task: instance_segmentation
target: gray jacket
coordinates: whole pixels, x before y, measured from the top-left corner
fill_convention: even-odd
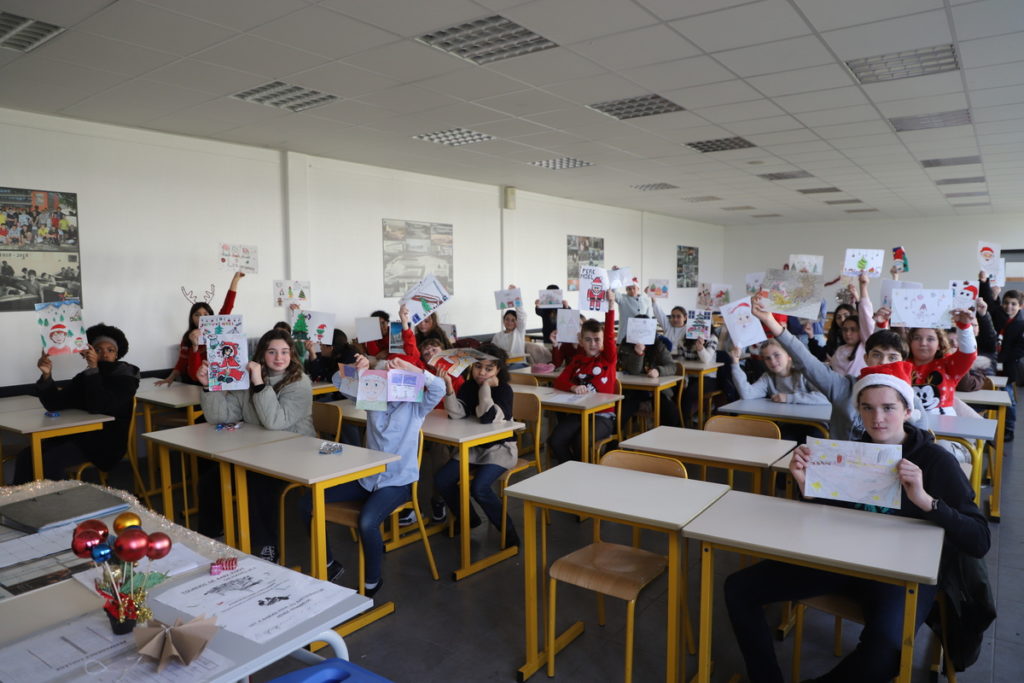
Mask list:
[[[281,373],[268,375],[265,379],[267,386],[256,394],[248,390],[230,391],[202,392],[200,396],[202,408],[207,421],[214,424],[237,422],[241,421],[262,426],[267,429],[288,431],[307,436],[317,436],[312,421],[312,392],[311,381],[307,375],[275,392],[273,388],[283,377]]]
[[[753,384],[748,382],[746,375],[737,362],[731,365],[733,379],[741,399],[769,398],[777,394],[783,394],[787,396],[787,403],[796,404],[809,404],[824,405],[829,403],[828,399],[807,382],[803,372],[794,369],[788,377],[777,377],[766,370]]]

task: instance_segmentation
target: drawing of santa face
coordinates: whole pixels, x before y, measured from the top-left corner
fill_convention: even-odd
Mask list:
[[[376,375],[364,375],[360,379],[360,384],[359,395],[362,400],[373,401],[385,401],[387,396],[386,378]]]
[[[744,302],[734,307],[729,313],[734,316],[734,320],[741,328],[745,328],[749,327],[753,320],[750,305]]]
[[[602,283],[600,278],[595,278],[592,282],[591,288],[591,292],[595,295],[595,298],[600,298],[602,290]]]
[[[979,252],[982,259],[986,261],[991,261],[995,255],[994,250],[990,247],[981,247],[980,252]]]
[[[49,337],[52,343],[56,346],[64,346],[67,336],[66,328],[62,325],[55,325],[51,330]]]

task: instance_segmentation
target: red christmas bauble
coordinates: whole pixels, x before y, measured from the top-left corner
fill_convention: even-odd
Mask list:
[[[109,530],[106,524],[100,520],[96,519],[90,519],[82,522],[77,525],[74,534],[77,536],[82,530],[91,529],[97,531],[100,535],[102,541],[106,541],[109,534]]]
[[[146,556],[149,542],[147,534],[140,528],[125,528],[117,537],[114,542],[113,549],[116,556],[121,560],[125,562],[135,562]]]
[[[162,532],[155,532],[148,535],[148,546],[146,556],[152,560],[157,560],[163,558],[170,552],[172,545],[172,539],[166,534]]]
[[[78,557],[84,559],[90,559],[92,556],[92,548],[102,543],[103,539],[97,530],[86,528],[74,534],[71,546],[72,552]]]

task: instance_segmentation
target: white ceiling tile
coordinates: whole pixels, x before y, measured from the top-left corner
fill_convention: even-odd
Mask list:
[[[1014,132],[1024,128],[1024,122],[1018,121],[1000,121],[996,122],[984,122],[975,124],[975,128],[980,137],[992,134],[1010,132]]]
[[[722,81],[731,80],[736,77],[708,56],[702,56],[634,68],[622,71],[622,75],[654,91],[667,91]]]
[[[679,143],[673,143],[654,135],[634,133],[626,136],[609,138],[601,141],[602,144],[650,159],[676,154],[676,148]]]
[[[218,43],[235,35],[235,31],[129,0],[122,0],[111,5],[82,22],[76,28],[108,37],[184,56]]]
[[[763,96],[743,81],[737,79],[729,81],[674,90],[660,93],[665,97],[688,109],[717,106],[759,99]]]
[[[418,86],[441,93],[469,100],[473,100],[527,89],[527,85],[486,69],[460,69],[460,70],[415,82]]]
[[[676,60],[700,54],[701,51],[669,28],[663,25],[655,25],[580,42],[569,45],[568,49],[610,69],[625,69],[645,65]]]
[[[110,0],[48,0],[44,3],[37,0],[3,0],[3,11],[69,28],[110,4]]]
[[[699,115],[716,124],[723,124],[754,119],[766,118],[784,114],[783,110],[767,99],[761,99],[756,101],[702,108],[694,111]]]
[[[368,49],[398,41],[397,36],[321,7],[308,7],[253,29],[250,33],[289,46],[337,59]]]
[[[370,49],[344,59],[343,62],[385,75],[403,82],[409,82],[470,68],[470,63],[436,49],[411,41],[407,40]]]
[[[195,59],[266,76],[272,78],[282,78],[292,73],[306,70],[327,62],[327,58],[249,35],[241,35],[195,55]]]
[[[538,148],[548,148],[573,144],[577,144],[586,141],[582,138],[562,131],[546,130],[545,132],[516,137],[516,141]]]
[[[779,73],[748,78],[748,82],[769,97],[774,97],[849,86],[853,83],[853,79],[844,67],[834,63],[821,66],[800,69]]]
[[[817,37],[805,36],[762,45],[721,52],[715,55],[716,59],[741,77],[746,77],[827,64],[834,62],[831,55]]]
[[[686,143],[710,140],[720,139],[733,136],[728,130],[714,126],[702,126],[661,132],[660,135],[674,141]],[[716,153],[711,153],[710,157],[706,154],[701,156],[713,159]]]
[[[814,131],[822,137],[828,140],[857,136],[861,136],[891,132],[892,129],[886,121],[877,120],[871,121],[815,127]]]
[[[19,89],[34,84],[48,88],[66,91],[72,101],[85,98],[112,87],[124,79],[121,75],[89,68],[70,63],[48,59],[40,55],[30,54],[12,62],[0,69],[0,81],[3,85],[0,89],[16,94]]]
[[[382,29],[407,37],[420,35],[457,24],[488,16],[493,13],[468,0],[431,0],[427,3],[420,0],[388,0],[384,3],[377,0],[321,0],[321,5]]]
[[[959,54],[964,68],[973,68],[1024,60],[1024,33],[1017,32],[1003,36],[959,42]]]
[[[893,101],[878,104],[879,109],[886,118],[929,114],[967,109],[967,101],[964,93],[962,93]]]
[[[572,132],[589,123],[600,124],[610,123],[614,126],[622,126],[620,122],[609,122],[607,116],[582,107],[582,106],[575,107],[525,116],[528,120],[556,129]]]
[[[358,97],[358,101],[398,113],[424,111],[454,104],[456,100],[445,95],[425,90],[414,85],[401,85],[391,88],[381,90]]]
[[[647,130],[659,131],[698,127],[708,125],[708,121],[689,111],[682,111],[634,119],[629,121],[630,125]]]
[[[115,72],[131,76],[136,76],[178,59],[174,54],[152,50],[136,45],[74,30],[70,30],[48,41],[32,52],[49,58],[67,61],[81,66]]]
[[[500,111],[512,116],[520,116],[564,109],[569,103],[565,100],[547,92],[536,89],[531,89],[508,94],[477,100],[477,104]]]
[[[833,147],[841,150],[853,160],[856,154],[857,158],[864,159],[881,158],[887,156],[905,156],[906,152],[899,146],[899,138],[894,134],[877,134],[838,138],[830,141]]]
[[[147,73],[146,79],[208,92],[219,95],[232,94],[246,90],[266,82],[266,78],[258,75],[189,59],[183,59]]]
[[[842,60],[849,60],[952,43],[952,39],[945,11],[937,10],[910,16],[827,32],[821,36]]]
[[[188,109],[184,113],[199,117],[232,122],[237,126],[247,125],[287,116],[290,112],[274,107],[227,97],[222,97],[217,99],[204,102]]]
[[[966,70],[966,80],[969,90],[1024,84],[1024,61]]]
[[[211,94],[155,82],[142,80],[134,80],[117,86],[65,109],[63,113],[72,116],[130,125],[136,125],[175,112],[211,99]]]
[[[637,5],[616,0],[534,0],[536,1],[506,10],[503,15],[545,37],[560,44],[568,44],[656,23],[656,19]]]
[[[206,0],[141,0],[146,4],[158,6],[168,10],[237,30],[247,30],[308,6],[303,0],[217,0],[213,2]]]
[[[831,147],[824,141],[817,140],[804,142],[770,145],[766,146],[768,150],[786,159],[793,155],[803,154],[813,152],[823,152],[830,151]]]
[[[1001,121],[1016,121],[1021,123],[1022,130],[1024,127],[1024,104],[1019,103],[998,106],[978,108],[972,110],[973,120],[979,123],[983,123]]]
[[[202,137],[209,137],[230,130],[236,124],[192,115],[187,112],[179,112],[152,120],[144,124],[145,128],[178,134]]]
[[[975,91],[971,93],[971,102],[973,107],[983,107],[1024,102],[1024,85],[996,88]]]
[[[774,97],[774,102],[785,110],[795,114],[805,112],[844,107],[852,107],[867,104],[868,100],[860,89],[855,87],[846,87],[778,97]]]
[[[400,81],[340,62],[332,62],[315,68],[289,75],[289,82],[345,98],[357,97],[398,85]]]
[[[901,79],[864,85],[863,89],[873,101],[878,102],[963,92],[962,75],[960,71],[955,71],[925,76]]]
[[[845,0],[794,0],[810,21],[820,32],[839,28],[883,20],[935,9],[941,9],[943,5],[942,0],[859,0],[852,2]]]
[[[650,94],[645,88],[614,74],[608,73],[581,79],[572,80],[545,86],[545,90],[571,101],[581,104],[593,104]]]
[[[803,125],[793,117],[786,115],[728,123],[728,128],[736,134],[741,135],[775,132],[802,129]]]
[[[512,78],[518,79],[532,85],[541,86],[563,81],[597,75],[606,72],[603,68],[592,62],[563,48],[554,48],[489,64],[488,68]]]
[[[765,147],[774,145],[777,146],[801,142],[816,141],[820,138],[813,131],[802,129],[781,132],[757,134],[749,134],[745,136],[749,141],[761,147]]]
[[[836,124],[875,120],[879,118],[878,113],[872,105],[858,105],[803,113],[795,116],[805,125],[811,127],[816,127]]]
[[[670,20],[712,12],[737,5],[748,4],[752,0],[687,0],[683,2],[676,0],[636,0],[640,5],[644,6],[663,20]]]
[[[758,2],[672,22],[669,24],[691,41],[707,52],[714,52],[805,35],[811,32],[810,28],[785,0],[764,0]]]
[[[16,80],[7,80],[0,71],[0,76],[3,80],[5,87],[0,88],[0,107],[49,114],[54,114],[66,107],[72,105],[88,96],[90,92],[78,92],[65,88],[60,88],[45,84],[30,78],[20,83]]]
[[[394,113],[354,100],[342,100],[329,103],[309,111],[310,116],[330,119],[347,123],[353,125],[360,125],[379,121],[385,118],[393,117]]]
[[[998,35],[1016,31],[1024,31],[1024,11],[1019,0],[986,0],[965,6],[952,9],[953,19],[959,40],[970,40],[976,38]]]
[[[543,126],[518,118],[502,118],[475,125],[473,129],[485,133],[501,138],[530,138],[539,134],[556,132]],[[517,140],[526,144],[534,144],[527,140]]]

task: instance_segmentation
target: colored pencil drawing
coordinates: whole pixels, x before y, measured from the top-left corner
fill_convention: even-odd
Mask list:
[[[819,255],[797,254],[790,254],[788,263],[790,270],[818,275],[823,273],[823,256]]]
[[[812,453],[806,471],[804,496],[845,501],[878,508],[901,509],[901,487],[897,472],[897,465],[902,457],[902,446],[848,441],[838,441],[809,437],[806,442]]]
[[[514,310],[523,308],[522,294],[521,289],[517,288],[505,289],[493,291],[497,310],[502,311],[510,309]]]
[[[359,373],[357,398],[356,407],[365,410],[383,411],[387,409],[388,387],[388,371],[368,369]]]
[[[937,290],[933,289],[898,289],[893,291],[893,317],[907,327],[938,328],[945,328],[951,325],[950,311],[952,307],[953,297],[952,292],[948,289]]]
[[[603,268],[592,266],[581,266],[579,274],[579,281],[580,285],[579,300],[580,310],[591,312],[607,312],[609,306],[607,301],[609,277],[607,271]]]
[[[893,304],[893,291],[900,289],[919,289],[923,288],[923,283],[899,280],[884,279],[881,283],[881,300],[880,307],[887,307],[891,309]]]
[[[872,278],[880,277],[882,272],[884,257],[884,250],[851,248],[846,250],[842,275],[853,276],[858,276],[863,273]]]
[[[557,343],[577,344],[581,328],[580,311],[573,309],[559,309],[557,312],[557,328],[556,337]]]
[[[752,314],[752,308],[751,297],[745,297],[722,308],[721,313],[733,345],[741,349],[765,341],[767,337],[761,324]]]
[[[258,248],[254,245],[219,243],[219,261],[222,268],[233,272],[258,273]]]
[[[207,338],[208,386],[209,391],[239,390],[248,389],[250,385],[248,369],[248,349],[247,340],[244,334],[220,334]]]
[[[411,324],[416,325],[427,317],[435,312],[451,298],[448,292],[435,275],[428,274],[409,290],[400,300],[400,304],[404,304],[409,308]]]
[[[546,289],[538,291],[538,303],[537,307],[543,309],[557,309],[562,307],[563,298],[563,294],[561,290],[553,290]]]
[[[638,344],[649,345],[654,344],[656,336],[657,326],[657,321],[651,318],[630,318],[626,320],[627,326],[626,342],[630,344]]]
[[[653,298],[667,298],[669,293],[669,285],[670,281],[666,279],[648,279],[648,294]]]
[[[707,340],[710,338],[712,325],[712,311],[708,310],[703,310],[695,309],[688,312],[687,323],[684,335],[686,339],[700,339]]]
[[[69,354],[85,350],[88,346],[80,301],[74,299],[36,304],[35,308],[43,351],[49,356]]]
[[[762,287],[767,294],[763,296],[766,308],[772,312],[812,319],[816,319],[820,309],[820,303],[823,298],[823,276],[778,269],[771,269],[766,272]]]
[[[971,281],[949,280],[952,299],[952,310],[965,310],[974,311],[976,307],[976,302],[979,293],[977,282]]]
[[[762,284],[765,276],[765,272],[746,273],[745,280],[745,288],[747,296],[754,296],[760,294],[762,290]]]
[[[209,344],[208,340],[212,337],[220,335],[234,335],[243,334],[243,315],[232,314],[228,315],[201,316],[199,320],[199,328],[205,344]]]
[[[996,269],[998,261],[1001,256],[1001,248],[999,244],[989,241],[978,241],[977,257],[980,268],[990,272]]]
[[[898,272],[909,272],[909,261],[906,249],[902,246],[897,246],[892,248],[893,260],[893,265],[897,273]]]
[[[310,281],[282,280],[274,280],[273,285],[273,294],[274,306],[281,307],[295,303],[303,307],[308,306],[310,299]]]
[[[393,369],[388,371],[387,376],[388,387],[387,396],[387,401],[404,402],[422,402],[424,389],[424,377],[422,372],[412,372],[403,370]]]

